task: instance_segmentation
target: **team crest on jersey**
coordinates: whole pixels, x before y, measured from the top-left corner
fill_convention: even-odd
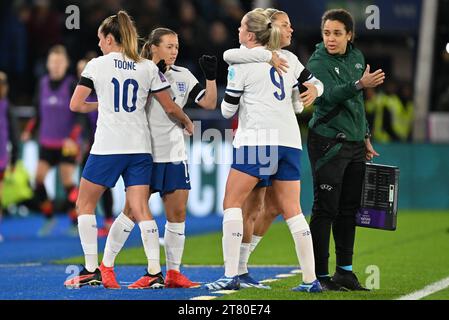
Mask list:
[[[359,63],[358,62],[355,66],[356,69],[363,69],[363,65]]]
[[[340,71],[338,67],[335,67],[335,70],[337,74],[340,74]]]
[[[186,82],[176,82],[176,84],[177,88],[180,93],[185,93],[187,89],[187,87]]]

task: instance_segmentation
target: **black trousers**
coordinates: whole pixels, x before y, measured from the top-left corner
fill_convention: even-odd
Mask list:
[[[356,142],[339,141],[319,135],[310,130],[307,145],[313,178],[314,200],[310,225],[313,240],[315,260],[315,268],[317,276],[329,274],[328,266],[329,254],[329,246],[331,227],[335,243],[337,266],[343,266],[352,265],[355,236],[355,214],[360,207],[361,193],[365,170],[365,146],[364,141]]]

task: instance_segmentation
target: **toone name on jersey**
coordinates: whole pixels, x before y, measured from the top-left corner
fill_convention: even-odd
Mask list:
[[[136,70],[136,63],[133,61],[127,61],[115,59],[113,59],[115,64],[115,68],[126,70]]]

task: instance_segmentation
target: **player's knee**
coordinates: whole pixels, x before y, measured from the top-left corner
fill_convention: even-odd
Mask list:
[[[168,220],[171,222],[176,223],[180,223],[185,221],[186,219],[186,207],[184,206],[180,206],[182,207],[176,207],[166,211],[167,219]]]
[[[94,214],[95,212],[95,204],[93,204],[88,201],[82,197],[78,197],[77,201],[75,206],[78,217],[79,216],[83,214]]]
[[[270,219],[274,219],[280,214],[281,210],[276,206],[274,206],[270,205],[265,208],[265,212],[264,213],[266,217]]]
[[[133,217],[137,219],[138,217],[148,215],[149,213],[149,211],[148,204],[143,202],[129,202],[128,205],[128,209],[125,214],[129,217]]]

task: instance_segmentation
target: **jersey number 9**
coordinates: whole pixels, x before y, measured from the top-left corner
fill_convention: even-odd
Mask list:
[[[136,80],[132,79],[128,79],[123,82],[122,104],[122,108],[127,112],[132,112],[136,110],[137,93],[139,85]],[[114,87],[114,111],[119,113],[120,109],[120,85],[119,81],[114,77],[111,82],[113,83]],[[131,107],[128,106],[128,93],[130,84],[133,88],[131,102]]]
[[[279,75],[276,71],[274,67],[273,66],[270,70],[270,75],[272,83],[278,88],[280,89],[280,92],[275,92],[273,93],[276,99],[280,100],[281,101],[285,98],[286,94],[285,95],[284,82],[283,77]],[[279,81],[277,81],[276,76],[277,74],[279,78]]]

